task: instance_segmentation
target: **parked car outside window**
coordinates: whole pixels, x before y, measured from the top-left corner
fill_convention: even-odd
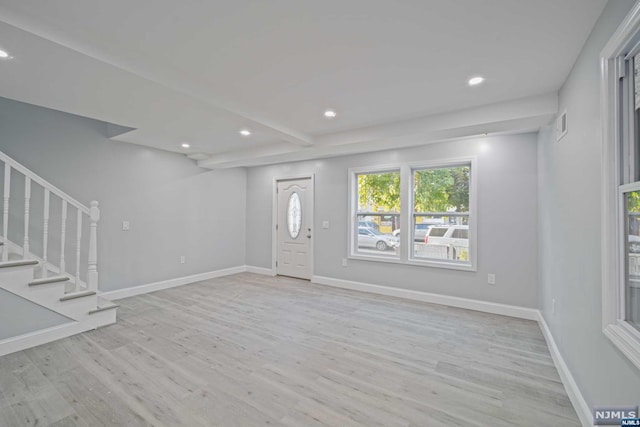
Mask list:
[[[468,255],[469,247],[469,225],[449,225],[447,226],[432,226],[427,232],[424,239],[424,243],[429,246],[433,246],[437,245],[451,248],[450,259],[459,259]]]
[[[363,227],[358,227],[358,247],[363,248],[375,248],[381,251],[384,251],[390,248],[396,248],[399,244],[399,239],[391,235],[381,233],[375,229]]]
[[[429,229],[434,226],[443,224],[439,222],[435,224],[433,223],[419,223],[415,224],[414,235],[414,241],[419,242],[423,242],[426,235]],[[397,237],[399,237],[401,230],[399,229],[395,229],[392,234]]]
[[[455,245],[468,247],[468,225],[451,225],[447,226],[432,226],[427,232],[424,238],[424,244],[441,245],[447,245],[451,244]]]

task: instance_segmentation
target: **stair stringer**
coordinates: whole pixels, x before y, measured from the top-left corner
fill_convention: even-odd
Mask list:
[[[116,310],[118,306],[94,294],[62,301],[61,298],[67,298],[75,293],[65,293],[65,286],[66,280],[47,283],[40,281],[34,281],[34,269],[39,267],[37,261],[21,260],[17,261],[0,263],[0,288],[26,299],[34,303],[67,317],[70,321],[60,325],[35,331],[0,341],[0,356],[23,350],[47,343],[66,337],[116,323]]]
[[[39,267],[34,261],[33,264],[9,266],[13,263],[0,263],[0,288],[40,305],[73,320],[80,321],[93,317],[98,313],[92,314],[91,312],[99,308],[97,295],[93,293],[76,298],[70,298],[79,293],[65,293],[65,281],[61,281],[30,286],[34,279],[34,269]],[[111,310],[114,315],[114,324],[115,320],[115,310]]]

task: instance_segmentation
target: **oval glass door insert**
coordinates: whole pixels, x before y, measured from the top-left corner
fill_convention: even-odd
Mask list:
[[[302,215],[300,198],[296,192],[294,192],[290,195],[289,199],[287,211],[287,222],[288,230],[289,234],[292,239],[296,239],[298,237],[301,227],[301,219]]]

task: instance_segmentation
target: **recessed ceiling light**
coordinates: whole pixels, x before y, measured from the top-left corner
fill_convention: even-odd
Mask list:
[[[0,59],[6,59],[10,58],[10,57],[9,53],[1,49],[0,50]]]
[[[188,143],[182,143],[181,146],[183,148],[190,148],[190,144]]]
[[[326,109],[324,113],[324,117],[327,118],[331,119],[336,117],[337,115],[336,111],[331,109]]]
[[[475,86],[480,84],[484,82],[485,79],[484,78],[480,76],[475,76],[477,77],[472,77],[468,82],[469,86]]]
[[[251,135],[251,131],[248,129],[241,129],[239,132],[242,136],[247,137]]]

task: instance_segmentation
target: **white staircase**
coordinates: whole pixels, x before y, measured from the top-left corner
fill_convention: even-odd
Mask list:
[[[97,226],[100,215],[97,201],[92,201],[90,207],[85,206],[0,151],[0,170],[4,169],[4,174],[0,176],[3,186],[2,233],[0,237],[0,288],[54,311],[70,319],[65,328],[56,328],[48,334],[47,330],[29,334],[21,345],[21,337],[0,341],[0,355],[5,354],[72,334],[115,323],[117,305],[98,296],[99,289],[97,263]]]

